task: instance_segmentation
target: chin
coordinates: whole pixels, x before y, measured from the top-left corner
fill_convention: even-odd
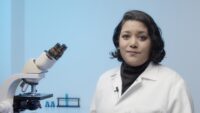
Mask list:
[[[139,66],[145,63],[146,62],[141,62],[141,60],[129,59],[127,59],[126,62],[128,65],[133,66]]]
[[[132,61],[130,62],[126,62],[128,65],[133,66],[138,66],[142,65],[142,64],[138,62],[134,62]]]

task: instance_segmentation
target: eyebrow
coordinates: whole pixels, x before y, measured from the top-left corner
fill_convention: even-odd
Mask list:
[[[129,31],[123,31],[120,33],[132,33]]]
[[[144,31],[138,31],[137,34],[143,34],[148,35],[148,33]],[[132,33],[129,31],[123,31],[120,33]]]
[[[136,33],[139,34],[143,34],[148,35],[148,32],[140,31]]]

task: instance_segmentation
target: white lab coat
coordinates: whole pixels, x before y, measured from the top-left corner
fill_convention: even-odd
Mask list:
[[[156,65],[151,62],[145,70],[127,90],[121,95],[122,83],[120,73],[120,68],[116,68],[108,71],[103,74],[100,78],[98,82],[96,90],[90,110],[90,113],[194,113],[193,108],[192,100],[190,94],[189,94],[185,83],[183,79],[174,71],[166,67],[161,65]]]

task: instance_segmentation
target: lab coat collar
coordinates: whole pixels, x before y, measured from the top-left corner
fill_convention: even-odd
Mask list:
[[[152,62],[150,62],[150,63],[143,73],[139,76],[143,79],[145,79],[154,81],[158,80],[157,76],[156,75],[158,70],[156,70],[158,69],[154,67],[156,67],[160,64],[157,65]]]
[[[144,71],[139,77],[139,78],[144,79],[151,80],[155,81],[159,79],[158,78],[157,79],[156,74],[158,70],[153,67],[157,67],[157,65],[152,62],[150,62],[146,69]],[[120,71],[122,70],[118,69],[116,72],[111,75],[111,77],[112,79],[116,77],[117,75],[119,78],[120,74]]]
[[[135,87],[134,90],[135,90],[140,87],[143,79],[148,80],[155,81],[159,79],[156,77],[157,69],[154,67],[158,66],[154,64],[150,62],[150,63],[143,73],[142,73],[134,83],[134,84],[131,85],[123,95],[121,95],[122,83],[120,73],[120,68],[116,69],[118,70],[116,71],[111,75],[111,79],[113,87],[114,92],[116,89],[116,87],[118,91],[116,93],[117,102],[115,103],[117,104],[121,101],[128,95],[129,95],[130,91],[130,89],[131,91],[133,87]]]

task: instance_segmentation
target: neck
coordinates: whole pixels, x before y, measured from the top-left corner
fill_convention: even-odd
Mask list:
[[[145,70],[149,63],[149,61],[147,61],[141,65],[137,66],[131,66],[124,62],[122,64],[122,69],[125,73],[130,74],[136,74],[136,73],[140,74]]]

